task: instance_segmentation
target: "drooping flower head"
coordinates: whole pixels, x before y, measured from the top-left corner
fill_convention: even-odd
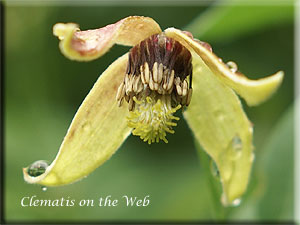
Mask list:
[[[283,78],[283,72],[280,71],[269,77],[257,80],[250,80],[238,71],[236,64],[232,62],[225,64],[213,52],[209,44],[193,38],[190,33],[173,28],[169,28],[162,32],[158,24],[150,18],[134,16],[123,19],[116,23],[94,30],[80,31],[76,24],[56,24],[53,29],[54,33],[60,40],[60,49],[65,56],[72,60],[87,61],[98,58],[110,49],[114,43],[133,46],[129,53],[124,55],[111,64],[98,80],[78,110],[63,141],[58,154],[50,166],[35,163],[28,168],[23,169],[25,180],[29,183],[37,183],[47,186],[54,186],[72,183],[84,177],[106,161],[116,151],[131,132],[150,144],[162,140],[167,143],[167,133],[174,133],[174,127],[178,118],[173,114],[180,108],[184,108],[184,116],[199,143],[215,162],[220,173],[220,178],[223,188],[223,205],[231,204],[245,192],[248,182],[254,156],[252,144],[253,127],[242,108],[241,103],[236,93],[245,99],[247,104],[251,106],[256,105],[264,101],[274,93],[279,86]]]
[[[119,87],[116,98],[120,106],[125,98],[127,102],[130,113],[128,117],[128,126],[133,128],[132,134],[139,136],[150,144],[155,141],[157,142],[161,139],[167,144],[166,133],[174,133],[173,126],[177,126],[174,120],[179,120],[179,118],[172,115],[179,109],[184,106],[188,106],[191,100],[192,94],[192,60],[191,53],[182,45],[179,42],[160,33],[161,34],[155,34],[142,41],[131,49],[129,54],[127,68],[124,80]]]

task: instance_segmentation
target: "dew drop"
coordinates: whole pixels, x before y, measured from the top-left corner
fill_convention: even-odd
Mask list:
[[[237,72],[238,68],[236,63],[232,61],[228,61],[226,64],[230,70],[234,73]]]
[[[238,152],[242,150],[243,146],[242,147],[242,142],[241,138],[237,135],[232,139],[232,146],[234,150]]]
[[[241,199],[239,198],[235,199],[231,202],[229,202],[225,194],[223,193],[222,192],[221,201],[222,205],[226,207],[229,206],[236,207],[240,205],[241,203]]]
[[[47,187],[43,186],[42,187],[42,191],[45,192],[47,191]]]
[[[231,206],[234,206],[235,207],[240,205],[241,201],[241,200],[242,199],[238,198],[234,200],[233,199]]]
[[[242,151],[243,147],[241,138],[237,135],[235,135],[231,141],[228,147],[228,151],[229,157],[231,160],[236,160],[240,158],[242,154]]]
[[[210,163],[210,168],[211,172],[214,177],[219,179],[220,175],[219,171],[216,164],[212,159]]]
[[[91,124],[88,122],[87,122],[83,124],[82,127],[85,132],[87,132],[91,130]]]
[[[35,177],[42,175],[46,170],[48,166],[48,163],[47,162],[43,160],[38,160],[40,161],[37,161],[33,163],[28,167],[27,172],[30,176]]]
[[[242,142],[241,138],[237,135],[235,135],[232,140],[230,145],[230,149],[229,151],[230,155],[230,159],[232,160],[236,160],[240,158],[242,154],[242,148],[243,150]]]

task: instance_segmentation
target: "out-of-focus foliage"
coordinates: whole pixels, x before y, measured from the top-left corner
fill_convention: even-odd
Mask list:
[[[265,220],[290,220],[293,215],[294,197],[293,199],[294,187],[294,134],[294,107],[290,106],[275,127],[264,146],[264,151],[261,155],[261,157],[257,159],[257,170],[259,181],[258,185],[261,189],[261,195],[256,208],[259,217]]]
[[[274,28],[275,27],[285,25],[291,23],[293,20],[293,14],[294,8],[292,4],[282,7],[279,5],[268,5],[267,3],[260,5],[255,5],[249,4],[249,1],[241,2],[237,4],[231,3],[229,0],[228,5],[216,5],[212,10],[208,10],[197,17],[185,28],[194,31],[193,34],[207,40],[221,42],[231,41],[244,36],[250,35],[257,32],[261,32],[270,27]]]
[[[292,108],[285,114],[286,109],[293,103],[293,62],[294,40],[293,15],[291,6],[245,6],[239,12],[226,6],[219,6],[217,11],[225,10],[227,19],[217,16],[208,16],[216,11],[210,6],[161,7],[73,6],[28,6],[6,4],[5,9],[5,164],[5,217],[8,222],[35,221],[193,221],[225,219],[232,220],[274,220],[279,219],[292,220],[292,204],[293,194],[292,190],[293,174],[291,174],[293,149],[292,140],[293,133],[292,126],[293,119]],[[81,63],[68,60],[59,52],[57,39],[52,35],[52,26],[58,22],[74,22],[80,24],[82,29],[101,27],[114,22],[129,15],[143,15],[152,17],[164,28],[173,26],[179,28],[188,28],[199,38],[212,44],[214,51],[226,61],[233,60],[238,64],[241,71],[254,79],[283,69],[286,75],[282,87],[269,101],[258,107],[249,108],[244,106],[246,111],[254,125],[254,140],[256,158],[249,188],[239,207],[224,209],[219,202],[218,180],[213,177],[205,164],[210,165],[210,159],[205,155],[198,155],[192,135],[183,119],[180,120],[175,134],[168,137],[169,144],[155,144],[150,146],[140,141],[138,137],[131,136],[111,159],[82,181],[64,187],[50,188],[44,193],[39,186],[26,184],[23,180],[21,168],[27,166],[35,160],[44,159],[52,162],[76,110],[98,77],[113,60],[127,51],[128,47],[116,46],[99,60],[87,63]],[[143,197],[150,195],[151,204],[147,207],[126,207],[122,204],[116,207],[21,207],[21,198],[36,195],[38,199],[75,199],[77,203],[82,199],[96,199],[110,195],[118,200],[124,195]],[[212,26],[202,25],[189,24],[200,15],[208,19]],[[278,10],[282,10],[284,19],[278,19]],[[284,170],[286,176],[280,175],[279,181],[277,175]],[[226,38],[226,43],[222,39],[223,34]]]

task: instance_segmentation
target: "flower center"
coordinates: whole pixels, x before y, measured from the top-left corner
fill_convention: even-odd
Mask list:
[[[128,105],[129,112],[128,121],[128,126],[133,128],[132,133],[150,144],[153,142],[159,142],[160,139],[167,143],[166,133],[174,133],[173,126],[177,126],[174,120],[179,120],[179,118],[172,115],[183,106],[188,106],[192,96],[192,71],[191,54],[183,45],[171,38],[167,37],[163,34],[157,34],[151,36],[132,48],[129,54],[127,69],[124,80],[119,87],[116,98],[121,106],[125,98]]]

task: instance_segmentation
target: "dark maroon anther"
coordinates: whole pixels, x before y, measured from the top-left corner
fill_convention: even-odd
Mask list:
[[[129,56],[129,60],[131,68],[127,70],[127,74],[134,72],[140,75],[140,73],[135,70],[138,69],[146,63],[148,63],[150,70],[152,70],[154,63],[157,62],[158,64],[162,63],[164,67],[170,71],[174,70],[175,74],[175,77],[179,77],[183,80],[189,75],[190,69],[188,70],[185,68],[192,68],[191,63],[191,54],[188,49],[187,49],[178,42],[173,39],[174,38],[167,37],[163,34],[156,34],[151,36],[137,45],[133,47],[130,51]]]
[[[174,107],[178,106],[180,104],[183,106],[188,106],[190,102],[192,94],[192,57],[190,51],[179,42],[162,33],[153,35],[142,41],[131,49],[129,53],[126,73],[123,81],[118,90],[116,98],[120,106],[124,98],[128,103],[128,107],[129,111],[134,110],[136,102],[137,103],[146,96],[151,96],[156,100],[161,98],[168,99]]]

